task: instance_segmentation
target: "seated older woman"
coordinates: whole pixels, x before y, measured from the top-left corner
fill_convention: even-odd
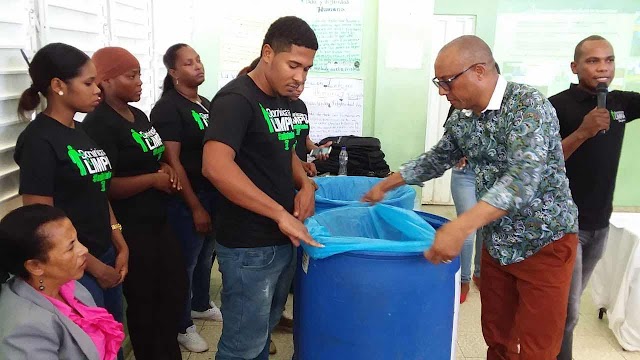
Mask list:
[[[83,286],[75,281],[83,276],[86,265],[87,248],[78,242],[74,226],[62,211],[51,206],[38,204],[19,208],[6,215],[0,222],[0,270],[15,274],[2,286],[0,297],[0,360],[7,359],[15,360],[28,359],[46,360],[51,359],[82,359],[111,360],[115,358],[124,338],[123,327],[105,309],[96,307],[91,295]]]

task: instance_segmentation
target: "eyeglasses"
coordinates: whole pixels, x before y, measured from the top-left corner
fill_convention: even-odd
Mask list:
[[[432,80],[433,84],[438,88],[441,88],[446,91],[450,91],[451,89],[451,83],[456,79],[472,68],[478,65],[483,65],[487,63],[475,63],[467,68],[461,72],[445,80],[441,80],[436,77],[435,76]]]

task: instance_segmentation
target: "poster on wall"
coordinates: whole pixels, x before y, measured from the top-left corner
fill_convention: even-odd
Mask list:
[[[360,71],[362,51],[362,36],[363,0],[300,0],[298,14],[309,23],[318,38],[319,48],[315,57],[313,71],[318,72],[331,72],[352,73]]]
[[[220,40],[220,59],[221,71],[237,72],[259,56],[264,37],[271,23],[280,17],[294,14],[303,19],[312,27],[318,39],[319,49],[316,54],[312,72],[355,73],[360,72],[362,39],[363,0],[279,0],[259,2],[250,0],[235,0],[228,5],[224,15],[219,18],[223,30]]]
[[[224,32],[220,39],[220,63],[221,71],[234,73],[236,74],[243,68],[251,63],[254,59],[260,55],[260,51],[263,38],[270,24],[270,18],[257,16],[252,12],[248,12],[244,14],[240,12],[241,15],[230,15],[222,19],[223,23]]]
[[[301,96],[307,107],[309,115],[310,131],[310,137],[315,143],[327,137],[332,136],[352,135],[362,136],[363,123],[364,95],[364,82],[359,79],[318,77],[309,77],[306,82],[304,91]]]

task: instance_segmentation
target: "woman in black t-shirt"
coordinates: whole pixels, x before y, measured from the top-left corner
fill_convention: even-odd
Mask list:
[[[169,222],[179,239],[182,249],[190,285],[191,300],[187,302],[182,316],[178,339],[181,345],[193,352],[202,352],[208,349],[207,343],[197,332],[191,318],[222,321],[222,313],[209,299],[211,268],[213,263],[215,238],[212,223],[218,193],[211,183],[202,175],[202,151],[204,134],[209,124],[209,101],[198,94],[198,87],[205,81],[204,68],[196,51],[186,44],[175,44],[166,51],[163,60],[168,72],[164,81],[162,96],[155,105],[150,115],[151,121],[161,137],[165,146],[164,159],[175,169],[183,188],[181,194],[172,196],[169,205]]]
[[[109,192],[115,214],[119,217],[130,248],[130,273],[124,284],[124,293],[127,300],[127,317],[130,336],[135,355],[137,360],[182,359],[177,339],[179,317],[187,297],[187,278],[180,247],[167,222],[167,204],[168,196],[181,190],[179,179],[171,167],[160,161],[165,149],[160,137],[143,112],[127,103],[139,101],[142,93],[139,61],[124,48],[109,47],[98,50],[92,57],[97,69],[97,81],[101,86],[105,100],[83,121],[83,128],[105,150],[112,162],[114,173]]]
[[[20,194],[25,205],[37,203],[55,206],[63,210],[77,229],[78,240],[89,249],[85,275],[79,281],[89,290],[98,306],[105,307],[118,321],[123,322],[122,297],[122,283],[127,274],[129,250],[108,202],[107,191],[112,174],[111,162],[103,150],[87,135],[73,118],[76,112],[91,112],[100,102],[100,90],[95,84],[96,69],[93,63],[85,53],[71,46],[60,43],[53,43],[45,46],[37,52],[29,66],[29,72],[33,83],[21,96],[18,109],[19,116],[24,117],[39,106],[41,93],[46,99],[46,106],[18,137],[14,158],[20,169]]]

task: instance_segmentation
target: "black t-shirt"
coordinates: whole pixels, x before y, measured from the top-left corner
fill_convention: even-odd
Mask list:
[[[111,231],[107,192],[112,173],[112,166],[106,154],[82,129],[80,123],[76,122],[74,128],[70,128],[41,112],[18,137],[14,158],[20,169],[20,194],[24,194],[52,197],[54,205],[65,212],[76,228],[80,242],[87,247],[90,253],[98,258],[111,246]]]
[[[160,137],[143,112],[135,107],[129,106],[134,115],[134,123],[130,122],[115,111],[104,101],[91,113],[85,118],[82,125],[85,130],[106,152],[113,165],[114,177],[129,177],[157,172],[160,167],[159,161],[165,148]],[[154,188],[147,190],[125,199],[115,200],[111,202],[115,214],[122,226],[134,226],[153,223],[166,222],[167,201],[168,197],[165,193]]]
[[[598,230],[608,226],[612,209],[614,190],[624,134],[625,125],[635,119],[640,117],[640,94],[635,92],[617,91],[610,91],[607,96],[607,107],[611,115],[610,129],[604,134],[599,134],[585,141],[566,161],[567,174],[569,179],[573,198],[579,209],[579,227],[583,230]],[[573,84],[568,89],[549,98],[557,113],[560,125],[560,135],[565,138],[578,129],[583,120],[584,116],[597,106],[597,96]]]
[[[307,162],[307,155],[306,140],[309,134],[310,130],[307,107],[303,101],[298,99],[298,100],[290,102],[290,106],[296,135],[296,141],[295,150],[297,155],[303,162]]]
[[[236,153],[235,162],[255,185],[289,212],[293,212],[295,189],[292,172],[292,149],[296,140],[294,126],[287,98],[269,96],[260,90],[250,77],[245,75],[234,79],[217,93],[211,104],[211,123],[205,135],[205,141],[214,140],[230,146]],[[289,240],[279,229],[274,221],[243,208],[222,197],[217,222],[217,241],[224,246],[235,248],[248,248],[288,244]]]
[[[155,105],[151,112],[150,117],[152,124],[164,141],[173,141],[181,143],[180,160],[194,191],[205,190],[214,190],[211,184],[202,174],[202,154],[204,134],[209,125],[209,112],[210,102],[205,98],[200,96],[202,105],[196,104],[179,94],[174,88],[166,92]]]

